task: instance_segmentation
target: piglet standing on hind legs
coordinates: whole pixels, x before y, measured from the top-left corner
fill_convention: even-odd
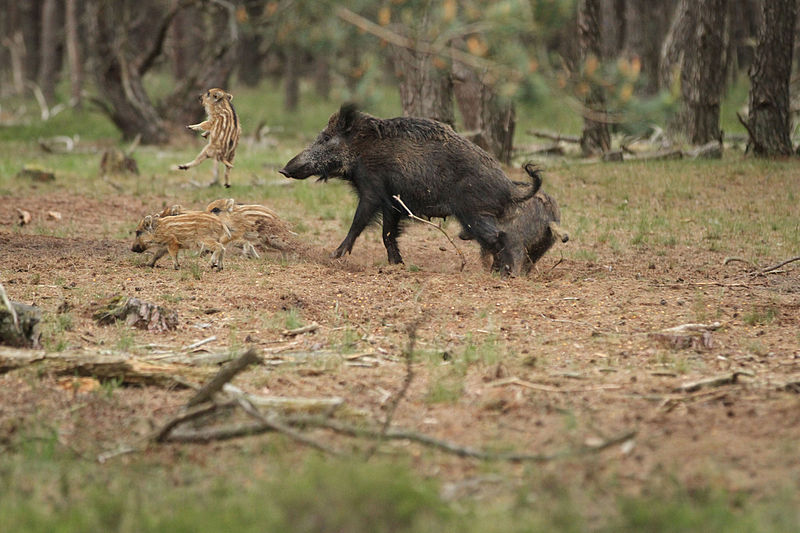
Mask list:
[[[200,100],[206,111],[208,118],[203,122],[186,126],[190,129],[202,132],[202,136],[208,138],[208,143],[193,161],[178,166],[182,171],[198,165],[206,159],[214,158],[214,178],[211,185],[219,183],[219,165],[220,161],[225,167],[224,178],[224,187],[230,187],[229,176],[241,132],[241,127],[236,113],[232,104],[232,95],[219,88],[212,88],[201,95]]]

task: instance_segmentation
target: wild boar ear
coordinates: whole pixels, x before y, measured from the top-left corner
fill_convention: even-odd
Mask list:
[[[355,122],[358,110],[357,105],[351,102],[342,105],[340,109],[337,125],[337,130],[347,133],[351,130]]]
[[[232,101],[233,97],[233,95],[229,93],[225,93],[225,96],[229,102]]]
[[[172,206],[171,205],[169,212],[170,216],[175,216],[180,214],[182,210],[182,208],[180,204],[176,204]]]
[[[232,212],[234,208],[235,204],[235,200],[232,198],[228,198],[225,202],[224,210],[228,212]]]
[[[151,229],[152,227],[152,221],[153,217],[150,215],[146,215],[143,220],[143,224],[146,229]]]

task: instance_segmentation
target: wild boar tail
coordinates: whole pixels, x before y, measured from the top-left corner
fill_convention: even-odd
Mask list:
[[[523,202],[534,196],[539,190],[542,184],[541,169],[531,162],[527,162],[522,166],[531,179],[531,184],[525,184],[518,182],[513,182],[516,184],[521,186],[516,189],[513,199],[514,202]]]

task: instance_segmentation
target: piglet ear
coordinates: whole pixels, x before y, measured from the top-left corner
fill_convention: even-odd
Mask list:
[[[150,215],[146,215],[143,220],[143,224],[146,229],[148,230],[152,229],[152,225],[153,217]]]
[[[232,212],[235,206],[235,200],[232,198],[230,198],[225,201],[224,210],[228,212]]]
[[[353,127],[358,113],[358,109],[355,103],[350,102],[342,105],[340,109],[337,124],[337,130],[347,134]]]
[[[225,96],[229,102],[232,101],[233,97],[233,95],[229,93],[225,93]]]

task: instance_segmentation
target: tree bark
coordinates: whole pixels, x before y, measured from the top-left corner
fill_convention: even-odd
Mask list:
[[[55,99],[55,89],[61,62],[60,53],[60,46],[62,37],[61,26],[60,3],[55,0],[44,0],[41,13],[40,54],[39,70],[37,77],[39,86],[46,101],[51,102]]]
[[[747,127],[750,137],[748,147],[755,155],[762,156],[790,155],[793,151],[790,135],[791,126],[790,113],[790,82],[797,13],[797,0],[770,0],[763,3],[763,25],[760,31],[753,64],[750,72],[751,88],[749,96],[749,111]]]
[[[165,142],[168,137],[165,125],[149,98],[142,83],[142,75],[138,68],[136,59],[131,50],[133,36],[129,34],[130,28],[128,16],[129,4],[121,5],[110,0],[92,0],[89,4],[90,9],[88,14],[90,42],[93,53],[94,74],[98,90],[104,99],[99,103],[122,133],[125,140],[130,140],[141,134],[141,142],[145,144],[159,144]]]
[[[584,155],[593,155],[603,153],[610,149],[610,136],[607,123],[603,119],[605,112],[605,95],[602,87],[590,80],[588,76],[586,80],[589,86],[585,102],[584,126],[580,144]],[[577,24],[579,45],[584,66],[592,62],[598,62],[601,56],[600,41],[600,0],[581,0],[578,10]]]
[[[485,74],[481,75],[472,68],[454,60],[453,65],[453,91],[463,122],[463,127],[469,135],[470,140],[504,163],[509,164],[513,147],[513,137],[515,129],[515,110],[512,102],[502,100],[485,80]]]
[[[394,46],[391,52],[399,89],[404,115],[429,118],[453,125],[455,121],[453,102],[453,84],[449,70],[445,65],[434,65],[434,57],[425,52]]]
[[[70,78],[70,105],[79,109],[82,104],[82,89],[84,73],[81,59],[79,33],[78,12],[78,8],[79,0],[66,0],[65,7],[65,42]]]
[[[688,2],[690,19],[694,21],[694,28],[690,35],[684,54],[683,68],[681,70],[681,85],[682,107],[678,125],[691,144],[698,145],[720,139],[721,135],[719,124],[721,97],[725,79],[725,59],[727,27],[727,0],[698,0]]]
[[[643,91],[647,94],[655,94],[659,87],[659,64],[661,53],[661,46],[669,28],[669,22],[675,6],[673,0],[661,0],[657,2],[650,0],[626,0],[624,17],[626,32],[624,36],[623,55],[629,59],[639,61],[641,68],[641,73],[644,78]]]
[[[693,7],[695,0],[680,0],[674,11],[671,24],[662,44],[660,58],[658,74],[659,85],[660,89],[671,89],[680,78],[680,73],[683,67],[684,55],[694,28]]]

